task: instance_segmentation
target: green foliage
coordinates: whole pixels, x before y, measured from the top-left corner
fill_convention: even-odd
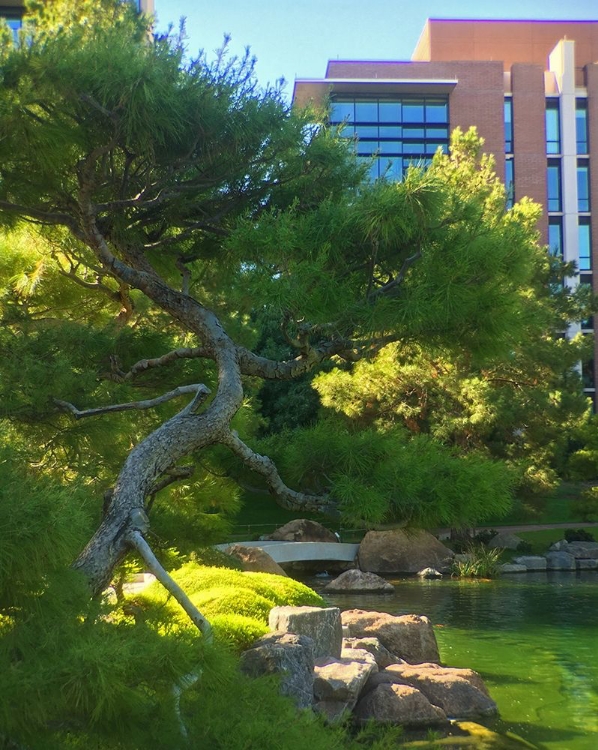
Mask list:
[[[399,520],[419,527],[472,525],[485,518],[506,513],[511,505],[512,478],[506,466],[477,454],[462,455],[457,450],[446,447],[424,435],[410,437],[400,428],[385,430],[364,429],[354,432],[335,420],[325,420],[310,429],[297,431],[287,439],[274,436],[262,442],[259,446],[276,460],[290,482],[301,482],[317,492],[328,491],[339,501],[346,522],[371,524]]]
[[[39,594],[44,589],[46,577],[69,564],[91,531],[95,520],[88,493],[81,487],[72,486],[68,488],[32,469],[28,471],[22,467],[21,456],[14,449],[0,445],[0,610],[23,604],[23,600]]]
[[[324,600],[310,588],[290,578],[263,573],[245,572],[224,568],[204,567],[195,563],[187,563],[180,568],[172,572],[172,576],[211,623],[217,640],[238,652],[246,648],[256,639],[267,632],[269,612],[275,606],[324,606]],[[167,593],[159,583],[154,583],[140,593],[130,598],[124,609],[153,627],[163,631],[165,619],[169,624],[167,628],[194,630],[193,626],[180,606]]]
[[[200,566],[205,567],[209,567],[228,568],[238,570],[242,570],[242,564],[240,560],[213,547],[203,547],[193,551],[190,557],[191,562],[196,563]]]
[[[229,648],[234,652],[238,653],[248,648],[259,638],[269,632],[269,627],[260,619],[232,612],[227,614],[218,614],[212,615],[210,622],[213,628],[216,640]]]
[[[502,550],[498,548],[490,549],[484,545],[471,544],[464,549],[465,560],[454,560],[452,567],[452,575],[457,577],[472,578],[493,578],[499,575],[500,569],[500,558]]]
[[[582,541],[585,542],[596,542],[594,535],[590,532],[584,529],[567,529],[564,534],[565,540],[568,542]]]
[[[598,487],[592,487],[582,492],[580,497],[572,501],[571,506],[571,510],[574,515],[584,521],[591,522],[598,521]]]

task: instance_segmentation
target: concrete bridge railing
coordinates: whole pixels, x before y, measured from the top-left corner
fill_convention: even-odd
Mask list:
[[[249,541],[245,542],[233,542],[237,544],[250,547],[260,547],[266,552],[278,563],[305,561],[323,561],[327,560],[353,562],[357,554],[359,544],[320,542],[290,542],[268,541]],[[216,545],[216,548],[222,551],[226,550],[232,543]]]

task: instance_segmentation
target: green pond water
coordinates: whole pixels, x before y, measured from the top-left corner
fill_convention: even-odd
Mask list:
[[[327,595],[329,601],[342,609],[358,608],[398,614],[426,614],[434,624],[443,663],[448,666],[469,667],[481,673],[500,711],[500,719],[488,725],[499,733],[513,732],[539,748],[547,750],[598,750],[598,572],[584,573],[531,573],[492,581],[391,579],[396,587],[395,595]],[[326,581],[317,579],[310,583],[320,591]]]

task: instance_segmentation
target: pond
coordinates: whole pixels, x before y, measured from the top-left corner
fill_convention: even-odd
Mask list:
[[[342,609],[358,608],[398,614],[426,614],[434,624],[443,663],[450,666],[469,667],[481,673],[500,710],[500,719],[490,726],[499,733],[513,732],[538,747],[548,750],[596,750],[598,746],[598,573],[590,571],[574,573],[534,573],[505,577],[494,581],[390,579],[396,586],[395,595],[327,595],[328,600]],[[309,583],[319,591],[327,581],[315,578]]]

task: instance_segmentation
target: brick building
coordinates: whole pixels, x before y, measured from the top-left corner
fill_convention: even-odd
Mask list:
[[[330,99],[332,123],[344,123],[343,135],[355,138],[358,157],[372,160],[371,176],[399,179],[409,164],[429,161],[439,146],[447,150],[450,130],[475,126],[485,141],[484,150],[495,155],[497,170],[506,183],[511,201],[527,196],[545,206],[539,229],[551,252],[575,262],[579,273],[566,282],[573,288],[580,283],[591,284],[598,294],[598,289],[598,233],[598,203],[598,21],[497,21],[428,19],[410,62],[330,60],[324,79],[299,79],[295,81],[294,101],[299,107],[311,102],[324,105]],[[584,365],[585,391],[595,400],[594,359]],[[592,318],[570,331],[593,334]]]

